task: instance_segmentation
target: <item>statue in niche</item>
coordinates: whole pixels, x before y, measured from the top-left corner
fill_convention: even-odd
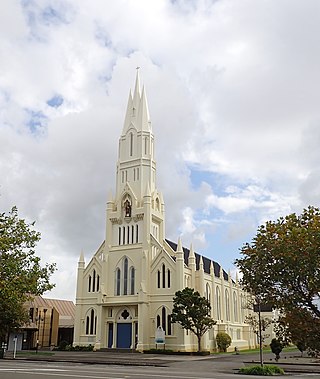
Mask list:
[[[129,201],[130,200],[126,200],[124,204],[125,213],[125,217],[131,217],[131,205]]]

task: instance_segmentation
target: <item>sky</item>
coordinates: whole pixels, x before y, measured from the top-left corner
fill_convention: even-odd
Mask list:
[[[35,223],[35,228],[43,235],[36,251],[44,262],[56,262],[58,270],[51,278],[57,285],[46,297],[75,300],[77,261],[82,250],[87,263],[105,238],[105,213],[108,194],[115,189],[115,175],[118,141],[122,130],[129,91],[134,85],[136,66],[140,67],[141,84],[145,84],[155,140],[157,168],[157,187],[163,193],[166,209],[166,237],[174,241],[181,237],[183,245],[187,247],[192,243],[195,251],[220,263],[226,271],[235,272],[234,260],[239,257],[239,248],[253,238],[260,224],[294,212],[300,213],[307,205],[320,206],[320,111],[319,102],[320,80],[320,2],[316,0],[215,0],[184,1],[180,0],[1,0],[0,9],[0,212],[7,212],[16,204],[20,217]]]

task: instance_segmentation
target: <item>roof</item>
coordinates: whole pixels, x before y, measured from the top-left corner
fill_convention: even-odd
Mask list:
[[[72,301],[44,298],[40,296],[36,296],[31,303],[33,307],[54,308],[58,312],[59,316],[59,327],[66,327],[74,324],[75,312],[75,305]]]
[[[220,275],[220,271],[221,267],[217,262],[213,261],[206,257],[202,256],[204,268],[204,272],[210,274],[210,270],[211,262],[213,263],[214,271],[214,275],[217,277],[221,276]],[[184,257],[184,261],[187,266],[188,266],[188,262],[190,251],[190,250],[184,247],[183,246]],[[200,264],[200,259],[201,255],[195,252],[196,268],[198,271],[199,269]],[[177,244],[167,239],[166,240],[166,241],[175,252],[177,249]],[[228,280],[228,275],[223,269],[223,276],[225,280]]]

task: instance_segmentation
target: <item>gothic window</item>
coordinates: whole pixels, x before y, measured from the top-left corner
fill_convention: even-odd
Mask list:
[[[119,227],[118,234],[119,239],[118,237],[119,242],[119,245],[121,245],[121,227]]]
[[[172,328],[171,315],[168,315],[167,318],[167,334],[170,335],[172,334]]]
[[[206,298],[209,302],[211,305],[211,293],[210,286],[207,282],[206,287]]]
[[[236,292],[233,292],[233,305],[234,317],[234,321],[236,322],[240,321],[238,319],[238,304]]]
[[[137,244],[139,240],[138,227],[138,223],[136,226],[136,242]]]
[[[160,288],[161,274],[159,269],[157,272],[157,287]]]
[[[165,270],[165,266],[163,263],[162,268],[162,288],[165,288],[165,274],[166,274]]]
[[[131,228],[131,240],[133,244],[134,242],[134,225],[132,225]]]
[[[123,294],[126,295],[128,294],[128,260],[126,257],[124,260],[124,279]]]
[[[130,156],[134,155],[133,154],[133,135],[134,134],[130,133]]]
[[[162,307],[162,327],[166,334],[166,311],[165,307]]]
[[[216,288],[216,294],[217,310],[217,319],[220,320],[221,320],[221,299],[220,290],[218,286]]]
[[[121,272],[120,268],[117,268],[116,271],[116,295],[118,296],[120,295],[121,287]]]
[[[123,239],[121,240],[123,240],[123,244],[125,244],[125,226],[123,226],[123,237],[122,235]]]
[[[130,228],[131,227],[127,226],[127,244],[129,244],[130,238]]]
[[[86,330],[85,331],[87,335],[92,335],[96,334],[97,318],[94,309],[91,309],[86,317],[86,327],[85,325]]]
[[[91,292],[91,283],[92,279],[90,274],[88,278],[88,292]]]
[[[96,278],[96,272],[97,271],[93,270],[93,274],[92,287],[92,292],[95,292]]]
[[[157,329],[160,325],[161,326],[166,335],[172,335],[172,326],[171,315],[167,313],[167,310],[164,306],[159,309],[157,313],[156,319]]]
[[[130,270],[130,294],[133,295],[135,294],[135,271],[134,267],[131,267]]]
[[[168,283],[167,281],[168,285],[168,288],[172,287],[171,286],[171,272],[169,268],[168,270],[167,275]]]
[[[225,291],[225,298],[226,314],[226,320],[229,321],[230,321],[230,304],[229,293],[227,289]]]
[[[139,180],[139,168],[137,168],[137,180]]]
[[[97,275],[97,284],[96,291],[98,292],[99,291],[100,283],[100,277],[101,276]]]

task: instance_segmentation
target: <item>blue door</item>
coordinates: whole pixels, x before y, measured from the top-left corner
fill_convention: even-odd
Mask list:
[[[118,323],[117,326],[117,348],[129,348],[131,347],[132,337],[132,324],[130,323]]]

